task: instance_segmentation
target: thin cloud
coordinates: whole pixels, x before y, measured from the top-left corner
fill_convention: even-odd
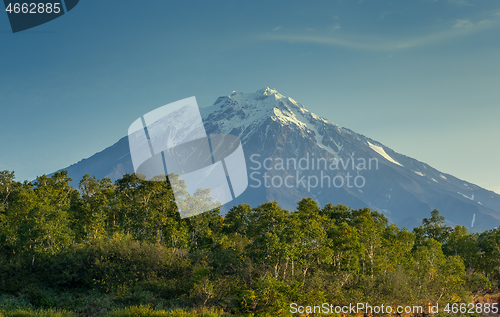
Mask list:
[[[348,34],[344,32],[337,32],[327,35],[324,33],[314,32],[317,34],[305,33],[301,32],[285,34],[267,34],[262,37],[266,40],[283,41],[294,43],[309,43],[334,46],[352,49],[379,51],[393,51],[414,48],[437,43],[444,41],[479,32],[498,26],[498,20],[494,21],[484,20],[475,24],[468,19],[460,19],[447,29],[414,37],[402,38],[398,38],[386,36],[381,36],[369,34]]]
[[[329,27],[328,29],[332,31],[335,31],[341,28],[340,23],[335,23],[335,24]]]
[[[281,27],[281,26],[277,26],[279,27],[275,27],[273,30],[273,31],[277,31],[282,28]]]
[[[379,18],[380,19],[382,20],[383,19],[392,12],[390,11],[384,11],[380,13]]]
[[[468,2],[464,0],[448,0],[448,3],[453,4],[460,6],[470,6],[472,5]]]
[[[475,25],[469,20],[471,19],[459,19],[454,25],[453,27],[456,28],[471,28]]]

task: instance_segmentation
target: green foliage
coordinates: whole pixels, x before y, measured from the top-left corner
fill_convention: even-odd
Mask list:
[[[218,317],[223,315],[215,311],[203,312],[204,311],[198,312],[190,312],[183,310],[166,311],[162,310],[154,310],[147,306],[140,306],[136,307],[131,307],[114,311],[103,316],[106,317],[167,317],[193,317],[197,316],[206,317]]]
[[[4,311],[0,310],[0,317],[74,317],[77,315],[72,312],[61,310],[60,311],[51,309],[45,310],[40,309],[36,310],[14,309],[10,309]]]
[[[223,218],[216,207],[202,214],[181,219],[169,181],[146,181],[135,175],[127,175],[113,184],[109,179],[98,180],[85,174],[77,191],[68,185],[69,179],[66,172],[58,172],[50,177],[41,176],[33,183],[14,181],[14,173],[5,171],[0,174],[0,316],[219,316],[228,315],[251,316],[289,316],[289,303],[311,305],[326,302],[337,304],[367,302],[371,304],[418,305],[440,302],[469,302],[476,296],[497,292],[500,279],[500,230],[496,229],[477,234],[468,233],[466,227],[449,228],[436,209],[412,232],[389,223],[383,215],[367,208],[352,209],[342,205],[327,204],[321,208],[312,198],[303,198],[292,211],[281,208],[277,202],[267,202],[253,208],[247,205],[234,206]],[[200,190],[196,195],[184,197],[180,203],[205,208],[210,204],[206,191]]]
[[[427,239],[433,239],[441,243],[445,243],[446,242],[450,232],[452,229],[444,224],[445,218],[439,214],[438,210],[434,209],[431,213],[431,218],[424,218],[422,222],[422,226],[413,229],[417,236],[417,244],[421,244]]]

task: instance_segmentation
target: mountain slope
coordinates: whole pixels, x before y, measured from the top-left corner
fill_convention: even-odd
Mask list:
[[[355,208],[368,207],[379,210],[397,225],[411,227],[420,225],[422,217],[428,217],[432,209],[438,209],[451,225],[458,224],[477,230],[488,229],[500,225],[500,195],[441,172],[422,162],[398,153],[376,141],[335,124],[310,112],[301,104],[267,87],[254,93],[236,93],[218,98],[212,107],[201,109],[206,130],[210,134],[231,134],[240,137],[244,149],[249,177],[249,188],[231,204],[247,203],[255,206],[267,200],[276,200],[285,208],[294,209],[297,201],[304,197],[312,197],[322,204],[329,202],[344,204]],[[67,168],[71,177],[78,181],[86,173],[115,180],[124,174],[133,172],[127,138],[123,138],[113,146]]]

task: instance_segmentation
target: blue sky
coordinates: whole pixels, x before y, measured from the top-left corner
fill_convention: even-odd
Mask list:
[[[127,134],[128,127],[136,118],[162,105],[195,95],[200,106],[210,106],[220,95],[229,95],[233,90],[250,93],[267,85],[298,101],[317,114],[387,145],[396,151],[423,161],[440,170],[500,193],[500,124],[500,4],[497,0],[331,1],[170,1],[84,0],[68,14],[41,26],[15,34],[11,33],[6,14],[0,14],[0,103],[2,148],[0,152],[0,170],[15,170],[18,180],[31,179],[67,166],[108,147]]]

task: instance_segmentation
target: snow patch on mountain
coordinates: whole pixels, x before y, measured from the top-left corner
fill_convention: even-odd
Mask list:
[[[471,195],[473,196],[469,197],[466,195],[459,192],[457,193],[468,199],[474,201],[474,194],[473,194]]]
[[[391,157],[386,153],[382,147],[374,145],[368,141],[367,142],[368,144],[372,150],[373,150],[389,161],[397,165],[402,166],[404,166],[398,162]]]

